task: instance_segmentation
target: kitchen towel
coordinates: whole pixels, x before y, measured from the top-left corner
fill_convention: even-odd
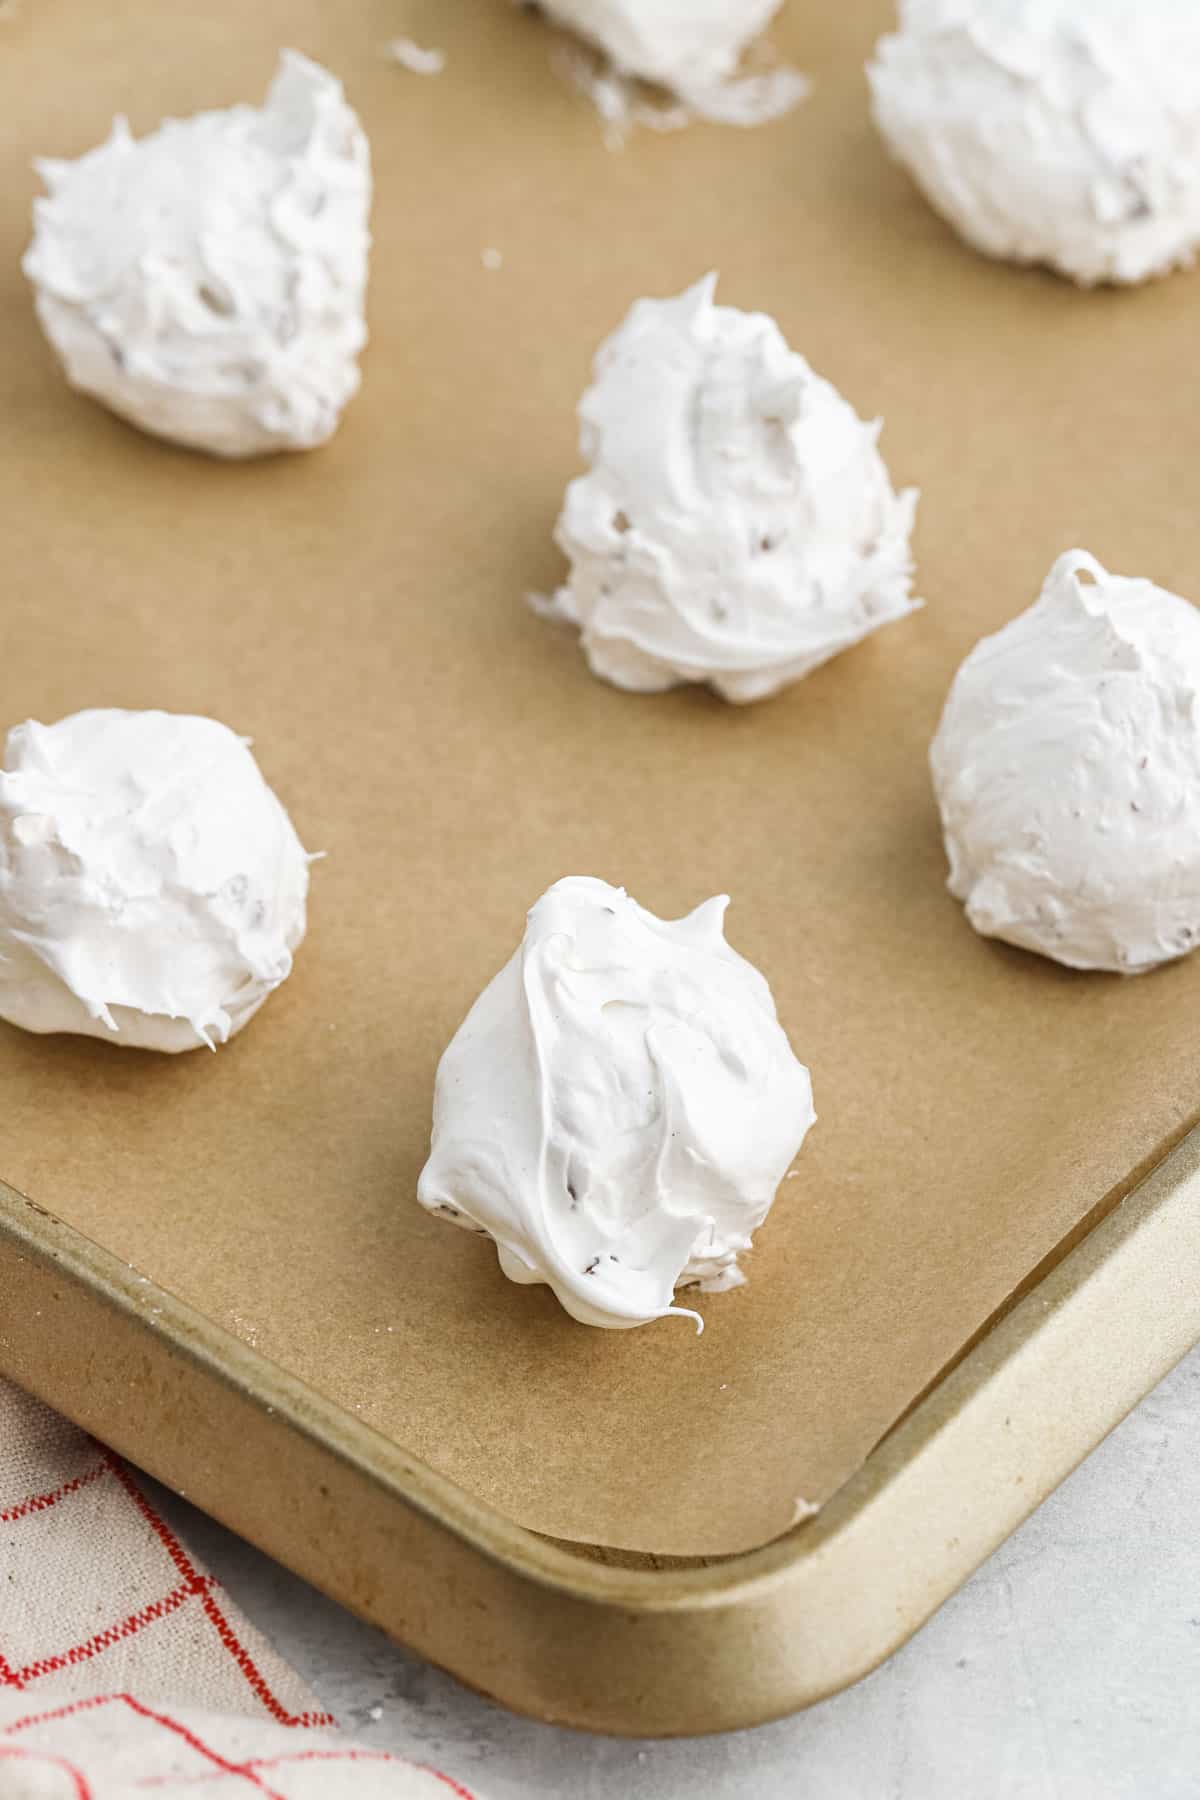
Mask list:
[[[0,1379],[0,1800],[129,1800],[133,1796],[225,1794],[284,1800],[473,1800],[467,1789],[442,1772],[345,1742],[313,1693],[248,1622],[160,1516],[134,1473],[121,1459],[36,1400]]]

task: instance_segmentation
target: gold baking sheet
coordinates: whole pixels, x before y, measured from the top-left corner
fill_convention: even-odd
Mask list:
[[[720,1556],[763,1544],[845,1488],[889,1429],[1010,1299],[1183,1135],[1198,1113],[1200,960],[1133,981],[1082,977],[975,938],[948,897],[924,754],[952,670],[973,641],[1029,602],[1056,553],[1081,542],[1117,569],[1200,594],[1200,420],[1188,385],[1197,285],[1185,275],[1135,293],[1078,293],[1050,277],[990,265],[960,248],[883,156],[867,118],[861,63],[890,9],[789,0],[775,41],[814,77],[814,97],[786,121],[753,133],[700,127],[607,150],[595,115],[551,70],[548,28],[501,0],[325,6],[311,0],[164,10],[139,1],[28,0],[0,36],[0,359],[7,564],[0,606],[0,720],[49,719],[90,704],[211,712],[247,735],[308,845],[329,852],[314,874],[310,935],[286,990],[223,1052],[168,1059],[0,1029],[0,1177],[332,1407],[520,1526],[634,1551]],[[414,1206],[437,1056],[477,991],[510,953],[531,899],[561,873],[599,873],[668,916],[729,890],[731,941],[767,972],[795,1046],[812,1068],[819,1123],[752,1256],[747,1288],[704,1301],[705,1336],[676,1321],[620,1335],[576,1327],[547,1294],[506,1284],[489,1247],[428,1218]],[[881,443],[897,485],[919,484],[918,587],[928,607],[770,702],[736,711],[697,691],[637,699],[592,680],[570,636],[529,615],[522,598],[561,573],[549,532],[576,459],[573,411],[595,346],[637,294],[676,291],[714,266],[727,302],[764,309],[864,414],[887,419]],[[78,153],[123,109],[142,131],[164,114],[261,95],[283,42],[338,71],[371,136],[378,192],[365,384],[332,445],[313,455],[226,467],[140,437],[66,389],[38,333],[18,261],[28,233],[32,153]],[[447,50],[446,73],[423,81],[388,63],[383,45],[400,30]],[[159,1414],[133,1386],[121,1446],[153,1464]],[[78,1369],[46,1338],[53,1397],[86,1413]],[[72,1297],[59,1334],[82,1328]]]
[[[634,1736],[710,1732],[758,1723],[819,1700],[862,1675],[903,1642],[1200,1335],[1200,1133],[1196,1132],[1067,1256],[907,1416],[818,1515],[766,1547],[700,1567],[664,1566],[663,1559],[589,1549],[589,1562],[516,1526],[34,1204],[0,1186],[0,1283],[8,1299],[0,1324],[0,1367],[51,1400],[333,1596],[486,1693],[538,1718]]]

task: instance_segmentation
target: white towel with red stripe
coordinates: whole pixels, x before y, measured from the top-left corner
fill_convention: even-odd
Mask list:
[[[443,1773],[384,1752],[350,1746],[300,1678],[240,1614],[213,1577],[193,1560],[120,1459],[35,1400],[0,1379],[0,1798],[6,1800],[130,1800],[132,1796],[228,1794],[263,1800],[471,1800],[468,1790]]]

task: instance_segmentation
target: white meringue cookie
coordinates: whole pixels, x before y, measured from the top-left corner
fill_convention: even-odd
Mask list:
[[[1192,260],[1200,237],[1200,7],[1181,0],[900,0],[900,31],[881,40],[868,71],[877,123],[894,156],[907,167],[929,199],[971,245],[991,256],[1048,265],[1082,284],[1138,282]]]
[[[580,401],[581,449],[591,471],[570,483],[555,537],[571,562],[570,579],[542,609],[578,625],[591,670],[625,689],[653,693],[684,682],[706,682],[731,702],[747,702],[773,694],[884,624],[912,612],[910,539],[917,497],[913,489],[896,496],[876,447],[879,424],[868,424],[787,345],[773,319],[713,305],[714,275],[674,299],[639,300],[596,356],[593,384]]]
[[[690,113],[719,122],[746,126],[764,123],[791,109],[808,91],[808,82],[796,71],[782,66],[738,77],[739,59],[777,13],[782,0],[540,0],[548,17],[597,46],[609,59],[617,77],[641,79],[675,93]],[[632,106],[631,117],[643,116]]]
[[[310,448],[328,440],[360,380],[355,358],[366,340],[364,316],[371,183],[368,144],[336,78],[302,56],[286,51],[262,109],[244,105],[166,122],[137,142],[119,117],[107,142],[75,161],[38,161],[49,196],[35,202],[35,234],[22,266],[35,288],[38,317],[71,382],[147,432],[227,458]]]
[[[1136,974],[1190,951],[1200,938],[1200,613],[1184,600],[1143,580],[1111,576],[1087,553],[1073,550],[1056,561],[1035,604],[973,650],[956,675],[930,755],[950,866],[949,885],[976,929],[1076,967]]]
[[[282,806],[264,780],[244,740],[215,720],[151,711],[90,710],[46,726],[30,721],[9,732],[0,780],[0,1017],[35,1033],[68,1032],[109,1039],[118,1045],[172,1052],[225,1042],[247,1022],[292,969],[292,953],[305,935],[308,859]]]
[[[738,1283],[737,1257],[766,1216],[781,1180],[814,1120],[809,1075],[790,1049],[765,978],[726,943],[722,932],[726,898],[712,899],[681,921],[663,921],[602,880],[576,876],[556,882],[531,909],[522,946],[480,996],[441,1059],[436,1084],[432,1149],[417,1189],[420,1203],[432,1212],[494,1238],[503,1272],[517,1283],[548,1283],[567,1312],[585,1324],[625,1329],[675,1312],[673,1290],[689,1281],[714,1289]]]

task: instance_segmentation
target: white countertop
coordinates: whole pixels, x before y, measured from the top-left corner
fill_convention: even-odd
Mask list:
[[[1194,1800],[1200,1795],[1200,1350],[1193,1353],[902,1651],[860,1685],[808,1712],[776,1725],[711,1739],[633,1744],[542,1726],[511,1717],[401,1650],[173,1496],[160,1495],[175,1525],[257,1624],[360,1741],[433,1761],[491,1800],[844,1800]]]

